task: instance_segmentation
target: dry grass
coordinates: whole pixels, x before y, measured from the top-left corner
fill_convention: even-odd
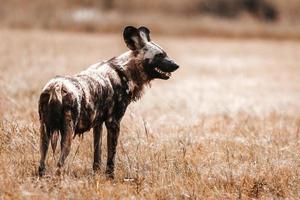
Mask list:
[[[125,48],[120,35],[95,35],[33,31],[1,30],[0,67],[0,199],[103,199],[248,199],[257,198],[264,199],[283,198],[296,199],[300,197],[300,146],[299,142],[300,130],[300,88],[299,81],[300,69],[298,65],[300,45],[295,41],[220,39],[170,37],[153,37],[173,57],[181,64],[181,68],[170,81],[155,81],[142,100],[130,106],[122,123],[120,143],[118,147],[116,177],[113,182],[105,180],[104,172],[94,175],[92,171],[92,133],[86,133],[82,141],[78,138],[74,140],[71,153],[68,158],[63,177],[54,176],[55,159],[50,153],[48,159],[47,177],[39,179],[36,174],[39,157],[38,145],[39,141],[37,107],[38,96],[44,84],[56,74],[74,74],[90,64],[120,54]]]

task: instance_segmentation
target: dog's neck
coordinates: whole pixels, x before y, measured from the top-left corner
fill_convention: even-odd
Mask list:
[[[143,68],[141,55],[137,54],[133,51],[128,51],[121,55],[116,58],[115,59],[116,64],[123,68],[128,80],[129,89],[132,95],[132,99],[133,101],[137,100],[141,97],[143,93],[143,89],[145,85],[149,84],[150,81],[146,73]]]

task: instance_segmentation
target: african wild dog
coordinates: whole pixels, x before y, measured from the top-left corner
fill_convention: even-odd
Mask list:
[[[93,170],[99,170],[101,163],[102,125],[104,122],[108,132],[107,139],[108,154],[106,171],[107,177],[114,178],[114,162],[120,127],[120,122],[129,103],[140,98],[144,87],[152,80],[157,78],[166,80],[170,78],[172,72],[176,70],[179,66],[167,56],[166,52],[156,44],[150,40],[149,31],[146,27],[137,28],[129,26],[124,29],[123,36],[129,51],[119,56],[106,61],[95,64],[75,76],[58,76],[49,81],[44,88],[40,96],[39,102],[40,132],[40,150],[41,154],[40,163],[38,170],[41,177],[45,172],[45,160],[50,140],[54,152],[57,143],[59,132],[61,136],[61,150],[60,157],[57,164],[58,168],[58,173],[70,151],[73,136],[79,135],[93,128],[94,142],[94,155]]]

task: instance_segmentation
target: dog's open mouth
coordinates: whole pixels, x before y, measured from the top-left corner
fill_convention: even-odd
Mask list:
[[[161,78],[165,79],[169,79],[171,76],[171,72],[165,72],[160,69],[158,68],[160,67],[155,67],[154,70],[158,73],[160,74]]]

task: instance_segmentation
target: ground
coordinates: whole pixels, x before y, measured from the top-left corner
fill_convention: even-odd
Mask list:
[[[47,173],[45,178],[38,178],[37,173],[39,154],[39,141],[37,105],[39,94],[47,81],[58,74],[74,74],[97,62],[120,54],[126,50],[120,34],[92,34],[52,32],[33,30],[5,30],[0,30],[1,45],[0,51],[0,199],[53,199],[57,198],[84,199],[216,199],[286,198],[295,199],[300,198],[300,146],[299,142],[300,132],[300,69],[299,65],[300,49],[300,42],[295,40],[240,39],[204,38],[178,36],[170,37],[152,35],[153,40],[162,46],[182,67],[167,81],[157,80],[147,89],[141,100],[130,105],[122,122],[116,165],[116,180],[110,181],[105,179],[106,143],[103,144],[103,165],[101,174],[94,174],[92,170],[92,135],[89,131],[82,139],[76,137],[73,141],[71,154],[68,158],[63,175],[59,177],[54,174],[59,151],[54,156],[50,150],[47,162]]]

